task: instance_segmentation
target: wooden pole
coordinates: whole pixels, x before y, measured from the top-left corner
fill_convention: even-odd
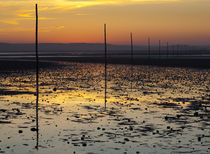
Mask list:
[[[167,41],[167,58],[169,55],[169,45]]]
[[[160,58],[161,46],[161,40],[159,40],[159,58]]]
[[[133,64],[133,37],[132,33],[130,33],[130,37],[131,45],[131,64]]]
[[[104,40],[105,54],[104,52],[105,56],[104,54],[105,60],[105,108],[106,110],[107,96],[107,43],[106,28],[106,24],[104,24]]]
[[[150,50],[150,36],[148,39],[148,55],[150,59],[150,53],[151,55]]]
[[[37,3],[35,8],[36,12],[36,32],[35,36],[36,38],[35,42],[36,58],[36,125],[37,139],[37,143],[36,147],[38,150],[38,146],[39,132],[39,127],[38,123],[39,125],[38,113],[38,109],[39,103],[38,105],[39,97],[39,64],[38,49],[38,7]]]
[[[177,57],[179,54],[179,45],[177,43]]]
[[[130,36],[131,50],[131,93],[132,91],[133,86],[132,88],[133,77],[133,59],[134,61],[133,57],[134,59],[133,54],[133,36],[131,31]]]

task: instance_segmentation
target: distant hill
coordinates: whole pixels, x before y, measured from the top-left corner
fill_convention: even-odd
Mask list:
[[[57,51],[55,52],[62,51],[103,51],[104,49],[104,44],[99,44],[101,43],[96,44],[92,43],[71,43],[67,44],[57,43],[40,43],[39,46],[39,51]],[[34,51],[35,49],[35,45],[33,44],[14,44],[4,43],[0,43],[0,52],[13,51]],[[128,45],[113,45],[109,44],[108,46],[110,50],[129,50],[130,48],[130,46]],[[141,46],[141,48],[147,48],[142,46]]]
[[[102,53],[104,50],[104,44],[100,43],[70,43],[66,44],[58,43],[40,43],[39,46],[39,51],[42,52],[58,52],[56,53],[63,52],[70,52],[68,53],[77,52],[94,53],[94,52],[98,53],[98,52]],[[179,53],[179,54],[183,53],[194,54],[210,54],[210,46],[204,45],[206,46],[200,46],[180,45],[170,45],[169,48],[169,52]],[[34,52],[35,50],[35,45],[31,43],[0,43],[0,53],[19,52]],[[108,44],[108,53],[119,53],[117,52],[125,53],[123,52],[129,53],[130,49],[130,45],[120,45]],[[148,45],[135,45],[134,48],[134,53],[139,54],[143,53],[146,54],[148,49]],[[160,48],[156,45],[152,45],[151,48],[151,54],[157,54],[159,49]],[[162,46],[161,48],[161,52],[163,55],[166,51],[166,46]]]

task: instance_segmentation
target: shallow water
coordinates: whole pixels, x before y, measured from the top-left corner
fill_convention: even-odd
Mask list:
[[[8,74],[1,74],[0,80],[0,153],[27,153],[54,154],[76,153],[80,154],[93,153],[111,153],[115,154],[128,153],[210,153],[210,95],[209,91],[210,79],[210,70],[205,70],[181,68],[175,68],[148,66],[133,66],[133,75],[131,75],[131,66],[127,65],[108,65],[108,92],[107,109],[104,108],[104,65],[100,64],[88,64],[61,62],[61,67],[43,70],[42,69],[40,74],[39,127],[38,151],[36,148],[37,141],[35,128],[35,74],[33,71],[21,72],[15,72]]]

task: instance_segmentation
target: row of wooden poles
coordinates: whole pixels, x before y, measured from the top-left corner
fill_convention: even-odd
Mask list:
[[[104,51],[105,63],[105,100],[104,98],[105,102],[105,108],[106,110],[107,100],[107,38],[106,31],[107,33],[106,27],[107,27],[105,23],[104,26],[104,44],[105,50],[104,48],[105,53]],[[132,33],[130,33],[130,37],[131,49],[131,78],[132,80],[133,72],[133,37]],[[132,81],[131,83],[131,90],[132,88]]]
[[[38,150],[39,138],[39,111],[38,113],[39,109],[39,62],[38,45],[38,6],[36,3],[35,7],[36,19],[36,26],[35,39],[35,43],[36,61],[36,124],[37,140],[36,147]],[[104,56],[105,62],[104,60],[105,66],[105,91],[104,96],[105,110],[107,106],[107,63],[108,65],[107,56],[107,27],[105,23],[104,26]],[[134,54],[133,51],[133,36],[131,32],[130,34],[130,48],[131,62],[130,60],[131,68],[131,77],[130,75],[131,80],[132,81],[133,75]],[[150,59],[151,53],[150,38],[148,38],[148,56]],[[161,53],[161,42],[159,39],[159,50],[158,54],[160,57]],[[167,55],[168,57],[169,49],[169,45],[167,41],[166,45]],[[131,90],[132,92],[132,83],[131,81]]]
[[[36,3],[35,7],[36,19],[35,43],[36,61],[36,133],[37,131],[36,136],[37,138],[36,143],[36,147],[38,150],[39,144],[39,64],[38,43],[38,6]],[[104,24],[104,54],[105,62],[104,60],[105,66],[105,98],[104,96],[105,104],[105,110],[107,106],[107,29],[106,24]],[[131,71],[133,72],[133,40],[132,33],[130,33],[131,53]],[[134,73],[131,73],[131,79],[133,75],[132,74]],[[131,90],[132,88],[132,83],[131,85]]]
[[[38,45],[38,6],[36,3],[35,8],[36,17],[35,40],[35,45],[36,61],[36,133],[37,131],[36,136],[37,140],[36,141],[36,149],[38,149],[39,145],[39,62]],[[104,24],[104,44],[105,50],[104,54],[105,60],[105,108],[106,110],[107,98],[107,43],[106,28],[106,24]],[[132,33],[131,36],[132,38]]]
[[[38,108],[39,92],[39,63],[38,46],[38,6],[36,3],[35,7],[36,15],[36,25],[35,42],[36,59],[36,94],[37,98],[36,99],[36,117],[38,117]],[[106,109],[107,95],[107,35],[106,24],[104,24],[104,44],[105,50],[104,48],[105,53],[104,51],[105,63],[104,61],[105,65],[105,107]],[[130,33],[131,49],[131,65],[133,61],[133,42],[132,33]],[[38,118],[36,118],[36,121],[38,125]],[[38,131],[38,126],[37,129]]]
[[[39,62],[38,45],[38,6],[36,3],[35,7],[36,19],[36,26],[35,39],[35,43],[36,61],[36,124],[37,140],[36,147],[38,150],[39,136],[39,100]],[[107,56],[107,27],[105,23],[104,26],[104,59],[105,67],[104,65],[105,73],[105,89],[104,98],[105,110],[107,106],[107,63],[108,65]],[[131,67],[131,75],[130,77],[132,81],[133,76],[133,62],[134,58],[133,47],[133,36],[131,32],[130,35],[130,49],[131,61],[130,59]],[[148,53],[149,57],[151,55],[150,42],[150,38],[148,38]],[[159,41],[159,54],[160,56],[161,45],[161,41]],[[167,52],[168,50],[168,41],[167,43]],[[131,83],[131,92],[132,90],[132,82]]]

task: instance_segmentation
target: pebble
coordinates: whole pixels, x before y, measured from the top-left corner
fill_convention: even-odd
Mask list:
[[[38,129],[34,128],[31,128],[31,131],[36,131]]]
[[[196,113],[195,111],[194,116],[198,116],[199,115],[197,111]]]
[[[82,143],[82,146],[87,146],[87,144],[86,143]]]
[[[85,139],[85,135],[82,135],[81,140],[84,140]]]
[[[23,131],[21,130],[19,130],[18,133],[23,133]]]

